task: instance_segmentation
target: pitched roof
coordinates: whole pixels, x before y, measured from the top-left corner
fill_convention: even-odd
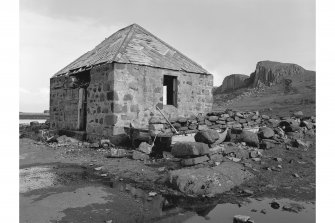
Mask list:
[[[133,24],[118,31],[107,38],[92,50],[86,53],[56,73],[53,77],[61,75],[67,75],[90,69],[94,66],[99,64],[115,62],[137,64],[176,70],[182,70],[188,72],[208,74],[210,73],[193,61],[146,30],[137,24]]]

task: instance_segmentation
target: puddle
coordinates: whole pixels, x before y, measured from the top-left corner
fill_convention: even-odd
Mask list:
[[[204,222],[208,223],[217,222],[233,222],[233,215],[245,215],[249,216],[258,223],[266,223],[270,222],[275,223],[285,223],[289,222],[302,223],[315,222],[315,205],[310,203],[298,202],[287,199],[279,199],[275,201],[281,206],[278,209],[271,207],[270,203],[274,200],[273,199],[265,198],[261,200],[250,199],[250,203],[245,203],[240,206],[236,204],[218,204],[210,211],[206,215],[202,216],[194,216],[183,222],[186,223],[199,223]],[[303,205],[304,209],[297,213],[290,212],[282,210],[282,207],[292,203],[297,203]]]
[[[290,203],[298,203],[287,199],[276,200],[277,205],[270,205],[273,199],[267,198],[260,200],[253,199],[240,205],[227,203],[220,204],[216,201],[198,201],[194,202],[187,199],[158,194],[154,196],[149,196],[149,191],[138,188],[133,184],[114,180],[109,177],[101,177],[95,174],[94,171],[80,166],[55,164],[31,167],[20,169],[20,222],[102,222],[110,220],[114,222],[209,222],[233,222],[233,215],[248,215],[258,223],[267,222],[279,223],[284,222],[315,222],[315,205],[310,203],[299,203],[305,207],[297,213],[283,211],[282,207]]]

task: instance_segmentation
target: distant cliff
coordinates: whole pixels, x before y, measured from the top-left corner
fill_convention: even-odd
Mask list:
[[[215,94],[225,93],[233,91],[237,89],[244,88],[253,88],[257,87],[261,84],[268,86],[274,84],[279,83],[290,76],[304,73],[306,70],[300,66],[295,64],[287,63],[283,63],[271,61],[261,61],[257,63],[255,71],[249,76],[242,74],[232,74],[224,78],[222,85],[214,89],[213,92]]]
[[[251,74],[248,83],[249,81],[249,87],[256,87],[261,83],[267,86],[281,82],[284,79],[290,76],[304,73],[306,70],[300,66],[295,64],[288,63],[284,63],[269,61],[261,61],[257,63],[255,72]]]
[[[214,93],[222,93],[234,90],[240,88],[245,87],[247,83],[244,81],[250,77],[248,75],[240,74],[232,74],[230,75],[225,77],[223,81],[221,86],[215,89]]]

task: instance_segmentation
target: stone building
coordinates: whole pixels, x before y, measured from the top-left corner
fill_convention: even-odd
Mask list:
[[[172,118],[181,116],[185,117],[211,111],[212,105],[212,98],[213,76],[199,65],[138,25],[134,24],[118,31],[103,41],[92,50],[86,53],[52,76],[50,80],[50,119],[51,129],[86,132],[88,138],[111,137],[117,135],[124,134],[124,127],[129,127],[130,123],[136,128],[143,129],[148,128],[148,121],[152,115],[159,115],[156,106],[163,110],[168,118]]]

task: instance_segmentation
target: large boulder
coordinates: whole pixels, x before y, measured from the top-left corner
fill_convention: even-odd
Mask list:
[[[244,181],[253,177],[251,173],[247,171],[239,164],[232,162],[225,162],[213,168],[184,169],[175,170],[169,172],[169,181],[173,187],[190,196],[213,196],[228,191],[234,187],[239,185],[243,183]]]
[[[263,139],[268,139],[273,137],[275,133],[274,132],[271,128],[266,127],[262,127],[261,129],[260,127],[259,136]]]
[[[218,140],[219,138],[219,134],[216,130],[210,129],[206,130],[200,131],[194,136],[196,142],[202,142],[207,144],[211,144]]]
[[[209,148],[207,144],[199,142],[176,142],[172,147],[171,152],[173,156],[177,157],[196,156],[206,155],[209,154]]]
[[[139,151],[149,155],[152,151],[152,146],[149,144],[145,142],[141,142],[141,143],[137,149]]]
[[[255,133],[248,131],[244,131],[244,129],[240,135],[239,140],[246,143],[247,145],[257,147],[259,146],[259,142],[258,135]]]

